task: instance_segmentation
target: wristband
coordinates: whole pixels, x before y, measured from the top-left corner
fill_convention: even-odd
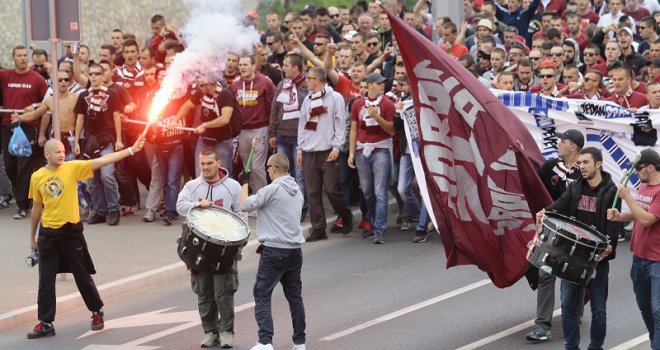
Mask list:
[[[128,147],[127,149],[130,155],[130,156],[134,156],[135,154],[131,147]]]

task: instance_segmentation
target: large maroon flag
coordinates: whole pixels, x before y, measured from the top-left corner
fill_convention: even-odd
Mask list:
[[[439,228],[447,259],[447,267],[468,264],[473,264],[486,271],[495,285],[502,288],[512,285],[525,274],[527,245],[534,235],[536,229],[533,214],[552,202],[536,172],[543,159],[534,139],[517,117],[451,56],[440,50],[413,28],[387,10],[392,29],[405,64],[413,96],[415,115],[412,121],[418,123],[410,130],[417,130],[417,135],[411,135],[412,148],[421,162],[423,176],[417,171],[418,182],[425,184],[432,214]],[[517,146],[517,140],[523,145],[522,150]]]

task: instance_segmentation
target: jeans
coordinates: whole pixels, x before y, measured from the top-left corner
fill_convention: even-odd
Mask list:
[[[598,263],[596,270],[596,276],[588,283],[587,288],[589,288],[591,301],[590,302],[592,318],[590,333],[590,341],[588,349],[602,349],[606,334],[606,305],[608,294],[608,283],[609,261],[605,260]],[[580,341],[580,328],[578,324],[578,304],[583,302],[580,291],[584,287],[562,279],[560,288],[561,296],[561,308],[562,312],[561,316],[565,348],[570,350],[579,349]]]
[[[428,226],[431,220],[428,212],[426,209],[424,201],[422,199],[420,210],[419,219],[418,223],[416,227],[416,231],[422,231],[426,232],[428,230]]]
[[[652,350],[660,350],[660,261],[653,261],[641,258],[633,255],[633,259],[630,274],[633,284],[633,288],[636,298],[637,303],[648,331]]]
[[[402,154],[400,158],[398,184],[397,189],[403,204],[402,216],[408,218],[418,216],[420,213],[420,206],[419,202],[412,192],[411,187],[412,183],[415,178],[414,170],[411,155],[409,154]]]
[[[293,175],[297,182],[303,195],[304,200],[303,211],[307,211],[308,207],[305,181],[302,167],[297,166],[297,136],[276,136],[276,152],[285,154],[289,160],[289,173]]]
[[[171,217],[169,218],[178,216],[176,208],[176,204],[180,188],[183,159],[183,142],[170,147],[162,147],[155,145],[154,150],[154,154],[159,164],[159,168],[161,172],[161,176],[163,180],[165,192],[165,208],[164,215]]]
[[[121,206],[137,206],[140,202],[138,180],[148,189],[151,179],[151,167],[147,160],[146,152],[136,152],[135,155],[123,159],[115,164],[115,175],[118,185],[120,197],[119,201]],[[134,143],[138,135],[124,133],[122,137],[125,147],[128,147]]]
[[[94,177],[89,182],[89,189],[91,196],[91,206],[95,214],[100,215],[106,215],[110,212],[120,211],[118,187],[114,173],[115,167],[112,163],[95,170],[94,171]],[[99,156],[103,156],[114,152],[114,144],[109,144],[101,150]]]
[[[272,293],[278,282],[282,284],[283,291],[289,304],[293,327],[293,344],[305,344],[305,330],[306,326],[304,306],[302,296],[302,290],[301,271],[303,259],[301,248],[293,249],[274,248],[265,246],[261,254],[256,279],[253,290],[255,305],[254,311],[258,328],[259,344],[271,344],[274,332],[271,308],[271,299]]]
[[[388,193],[391,170],[391,156],[389,150],[385,149],[375,150],[368,158],[362,153],[356,153],[355,160],[363,193],[368,205],[367,217],[373,222],[374,227],[374,231],[384,234],[387,227],[388,205]]]
[[[353,200],[355,195],[359,196],[361,215],[366,218],[367,210],[367,204],[359,188],[359,178],[357,174],[357,170],[348,166],[348,154],[340,151],[339,154],[340,186],[344,200],[346,201],[347,207],[356,202]]]
[[[213,146],[209,146],[204,143],[203,137],[199,137],[195,149],[195,176],[199,176],[200,172],[199,161],[199,156],[203,148],[209,148],[214,149],[217,154],[220,161],[220,166],[224,168],[228,171],[228,176],[232,177],[233,163],[233,140],[229,139],[216,144]]]

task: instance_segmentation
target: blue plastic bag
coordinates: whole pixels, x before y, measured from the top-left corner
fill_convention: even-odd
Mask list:
[[[14,128],[13,133],[9,141],[8,150],[11,155],[18,157],[30,157],[32,153],[31,145],[26,135],[19,124],[18,126]]]

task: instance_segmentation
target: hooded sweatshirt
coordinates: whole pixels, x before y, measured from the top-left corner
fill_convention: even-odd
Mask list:
[[[270,184],[262,188],[254,195],[248,197],[243,205],[245,211],[258,211],[257,220],[257,238],[260,243],[268,247],[290,249],[298,249],[305,240],[300,225],[300,219],[303,203],[303,197],[298,185],[293,177],[286,175],[276,179]]]
[[[208,183],[201,175],[197,178],[190,181],[185,184],[183,189],[179,194],[176,207],[179,214],[186,217],[191,208],[199,205],[199,201],[205,199],[210,201],[214,206],[221,207],[237,214],[247,223],[247,214],[240,211],[240,199],[241,187],[239,183],[227,176],[227,170],[223,168],[219,168],[220,180],[212,184]]]

